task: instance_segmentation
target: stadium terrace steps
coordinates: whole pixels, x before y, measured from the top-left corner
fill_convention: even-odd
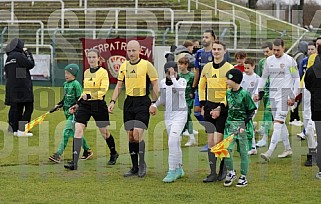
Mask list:
[[[143,14],[134,15],[134,11],[126,12],[121,10],[118,16],[119,28],[147,29],[146,28],[155,30],[156,36],[156,45],[162,45],[162,36],[166,29],[170,27],[170,13],[162,11],[150,11],[154,16]],[[60,2],[44,2],[16,2],[15,5],[15,14],[18,20],[41,20],[44,24],[44,28],[55,28],[61,25]],[[84,11],[66,11],[64,24],[65,28],[101,28],[108,29],[112,27],[115,28],[115,11],[96,11],[95,13],[88,11],[86,18],[83,12]],[[139,8],[172,8],[175,12],[175,21],[174,25],[179,21],[219,21],[212,10],[198,10],[197,11],[191,10],[190,14],[186,10],[187,6],[186,2],[179,4],[175,1],[157,1],[139,0]],[[57,47],[56,57],[57,61],[66,61],[75,60],[81,62],[82,58],[82,46],[79,38],[85,37],[92,38],[92,32],[70,31],[64,31],[63,36],[56,35]],[[207,28],[213,28],[219,37],[226,27],[227,31],[222,39],[227,43],[227,47],[233,47],[234,29],[228,25],[224,25],[220,26],[216,25],[210,26],[194,24],[190,26],[182,25],[179,28],[179,43],[181,43],[186,39],[201,39],[202,32]],[[270,30],[263,34],[256,33],[252,26],[238,30],[238,48],[259,48],[261,42],[266,41],[267,36],[280,37],[279,33],[271,31]],[[134,8],[135,2],[131,0],[105,1],[99,0],[90,0],[88,3],[88,8]],[[35,44],[36,40],[36,32],[41,26],[36,23],[19,23],[19,37],[23,38],[29,44]],[[2,9],[9,12],[0,12],[0,19],[10,19],[10,2],[2,3],[0,5]],[[79,8],[79,1],[71,0],[64,0],[65,8]],[[172,45],[175,41],[175,35],[169,31],[166,36],[165,41],[165,45]],[[53,31],[45,31],[44,43],[52,45],[52,37]],[[97,37],[106,38],[108,31],[101,31],[97,30]],[[10,26],[10,32],[15,32],[12,30],[13,25],[0,22],[0,33],[5,26]],[[113,37],[125,35],[123,31],[116,34],[112,33],[109,37]],[[8,31],[5,34],[5,42],[8,38]],[[78,54],[68,55],[69,52]],[[42,51],[48,52],[48,50],[42,49]],[[290,34],[289,30],[286,34]]]
[[[120,11],[118,16],[119,28],[146,29],[152,27],[156,33],[156,44],[158,45],[162,44],[162,36],[165,30],[170,27],[170,15],[168,12],[160,11],[149,11],[156,15],[151,16],[141,14],[133,16],[134,11],[126,13],[125,11]],[[15,14],[18,20],[40,20],[45,24],[45,28],[54,28],[61,25],[60,3],[57,2],[51,3],[45,2],[34,2],[34,4],[23,2],[15,3]],[[115,27],[115,18],[114,11],[97,11],[93,16],[89,11],[86,18],[83,11],[65,11],[65,28],[90,28],[94,27],[107,29],[111,27]],[[57,60],[65,60],[64,54],[74,49],[79,55],[79,60],[81,60],[81,44],[78,38],[86,37],[84,32],[66,31],[63,33],[64,41],[59,41],[59,37],[57,35],[57,52],[56,54]],[[201,12],[194,12],[193,15],[187,15],[186,11],[183,6],[176,3],[168,3],[161,1],[139,1],[139,8],[145,7],[162,8],[171,8],[175,10],[175,23],[178,21],[197,20],[201,19]],[[19,23],[19,36],[24,39],[29,44],[35,44],[36,32],[40,27],[40,25],[36,23]],[[88,1],[88,7],[93,8],[99,8],[118,7],[123,8],[127,7],[134,8],[134,1],[124,1],[122,0],[115,2],[95,0],[93,1]],[[53,31],[45,31],[45,35],[44,44],[52,44],[52,35]],[[67,0],[65,3],[65,8],[79,8],[79,2],[75,3],[75,1]],[[165,41],[167,45],[173,44],[175,37],[171,32],[169,32]],[[0,3],[3,9],[10,11],[10,3]],[[106,37],[107,31],[97,31],[102,37]],[[13,26],[10,24],[0,23],[1,30],[6,26]],[[0,14],[0,17],[8,19],[8,14]],[[197,33],[197,38],[200,38],[201,33]],[[71,43],[71,48],[67,48],[65,47]],[[8,33],[4,36],[7,40]],[[90,32],[87,37],[92,37]],[[58,49],[63,47],[63,52]],[[212,18],[206,18],[206,20],[212,20]],[[111,37],[116,36],[112,33]],[[155,24],[155,16],[157,20]],[[117,35],[121,35],[121,31]]]

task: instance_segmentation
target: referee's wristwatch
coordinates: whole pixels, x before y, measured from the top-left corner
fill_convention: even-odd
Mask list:
[[[111,101],[110,99],[110,103],[114,103],[115,105],[116,101],[112,99]]]

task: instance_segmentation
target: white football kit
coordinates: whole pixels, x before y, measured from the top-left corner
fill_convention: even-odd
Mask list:
[[[241,83],[241,87],[249,92],[252,97],[254,97],[256,91],[260,80],[260,77],[255,73],[251,74],[253,75],[248,75],[245,73],[243,73],[243,79]],[[257,109],[259,104],[258,102],[257,102],[256,101]],[[254,116],[253,117],[254,119]]]
[[[154,105],[152,106],[157,107],[160,105],[165,105],[165,124],[168,135],[168,142],[169,154],[168,156],[169,170],[174,170],[182,165],[182,154],[180,140],[181,142],[181,134],[185,125],[187,121],[187,116],[188,112],[185,97],[185,91],[187,83],[184,78],[179,78],[178,80],[175,78],[171,78],[173,85],[167,85],[166,82],[166,78],[160,81],[160,95],[158,99]]]
[[[263,89],[266,81],[269,76],[270,78],[270,87],[269,91],[270,97],[271,108],[274,120],[275,121],[280,121],[274,123],[274,128],[269,149],[263,156],[266,157],[266,156],[270,157],[275,149],[278,142],[281,139],[285,148],[285,153],[278,156],[283,157],[292,154],[292,152],[289,140],[289,135],[288,130],[285,123],[288,112],[290,108],[288,105],[288,98],[294,99],[298,95],[299,91],[300,80],[296,61],[290,56],[284,53],[281,57],[278,58],[273,55],[267,58],[264,67],[263,73],[258,86],[256,93]]]
[[[289,106],[287,104],[287,100],[290,98],[294,99],[298,95],[299,91],[300,80],[296,62],[292,57],[284,53],[282,57],[277,58],[273,55],[267,58],[264,67],[263,73],[258,86],[256,93],[258,93],[258,90],[263,90],[266,81],[269,75],[270,77],[270,86],[269,93],[272,111],[274,119],[280,121],[285,122],[286,117],[289,110]]]
[[[256,89],[257,89],[259,81],[260,81],[260,77],[255,73],[254,72],[250,75],[249,75],[244,72],[243,74],[243,78],[241,83],[241,87],[249,92],[252,98],[254,97]],[[252,150],[256,150],[256,144],[255,137],[252,137]],[[255,109],[255,113],[252,118],[254,119],[259,107],[259,102],[255,102],[257,109],[256,111]]]

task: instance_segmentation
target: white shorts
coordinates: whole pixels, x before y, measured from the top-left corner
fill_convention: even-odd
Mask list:
[[[187,111],[179,111],[175,112],[165,112],[165,126],[167,130],[168,135],[171,136],[180,136],[182,132],[187,121]]]
[[[271,108],[274,121],[280,121],[285,122],[286,120],[286,118],[290,108],[287,103],[287,100],[284,100],[276,101],[272,99],[270,99]]]

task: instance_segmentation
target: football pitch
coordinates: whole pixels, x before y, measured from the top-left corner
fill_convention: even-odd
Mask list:
[[[77,171],[68,171],[64,169],[63,164],[72,159],[72,141],[70,140],[64,153],[63,160],[59,165],[48,160],[49,155],[55,152],[61,140],[65,119],[62,111],[57,111],[48,115],[43,123],[32,130],[34,137],[16,137],[7,132],[7,118],[8,108],[1,103],[0,128],[0,181],[1,185],[0,196],[0,203],[140,203],[279,203],[320,203],[321,181],[316,179],[317,167],[305,167],[304,164],[308,150],[306,142],[296,138],[296,134],[302,130],[298,127],[289,126],[290,140],[293,151],[292,157],[279,159],[277,155],[283,152],[283,144],[280,142],[269,163],[265,162],[260,158],[259,154],[266,151],[267,147],[259,148],[257,155],[250,156],[250,162],[248,178],[248,186],[244,188],[230,187],[224,187],[223,182],[207,183],[202,183],[202,179],[206,177],[209,172],[207,153],[198,152],[206,142],[207,138],[205,132],[195,119],[194,128],[200,132],[196,138],[199,146],[184,147],[188,137],[182,137],[183,166],[186,176],[172,183],[163,183],[162,179],[166,176],[168,166],[167,161],[168,152],[167,141],[167,136],[164,123],[163,109],[159,109],[156,116],[151,117],[148,131],[144,135],[146,143],[146,157],[148,172],[144,178],[133,177],[124,179],[123,174],[129,170],[131,164],[128,152],[128,139],[122,123],[122,103],[125,96],[121,96],[114,111],[110,116],[111,122],[111,132],[115,139],[117,150],[120,154],[115,166],[108,166],[109,152],[107,145],[100,135],[93,121],[89,123],[85,135],[86,139],[94,153],[94,157],[86,161],[79,160],[79,167]],[[57,87],[35,87],[35,108],[31,119],[33,119],[43,114],[49,110],[62,99],[62,89]],[[235,168],[239,176],[239,155],[235,152],[234,159]],[[1,86],[0,100],[4,101],[4,87]],[[109,101],[113,90],[109,90],[105,101]],[[262,119],[260,111],[255,120]]]

